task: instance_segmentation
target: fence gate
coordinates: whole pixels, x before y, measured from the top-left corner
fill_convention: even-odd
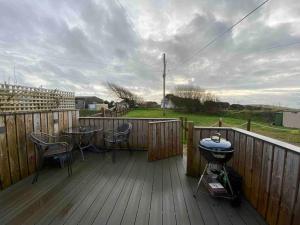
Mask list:
[[[167,120],[169,121],[164,121],[148,122],[148,160],[151,161],[158,160],[166,158],[177,155],[181,155],[183,150],[182,141],[182,128],[180,120]]]

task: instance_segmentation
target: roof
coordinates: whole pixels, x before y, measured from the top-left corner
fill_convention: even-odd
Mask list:
[[[104,100],[99,98],[95,96],[75,96],[75,100],[85,100],[86,102],[93,103],[93,102],[98,103],[103,103],[104,101]]]

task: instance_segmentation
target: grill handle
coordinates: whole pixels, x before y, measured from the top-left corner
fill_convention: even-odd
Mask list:
[[[215,136],[213,135],[211,135],[210,139],[211,137],[211,141],[212,140],[215,142],[220,142],[221,140],[221,133],[217,132],[216,131]],[[213,138],[216,137],[217,135],[218,139]]]

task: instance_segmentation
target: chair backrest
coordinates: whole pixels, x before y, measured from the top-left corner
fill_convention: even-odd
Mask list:
[[[125,123],[121,125],[117,128],[117,132],[121,132],[125,134],[129,134],[132,128],[132,124],[130,123]]]
[[[47,144],[49,141],[49,137],[51,137],[46,134],[38,132],[34,132],[30,134],[30,138],[32,142],[36,145],[37,149],[39,152],[43,151],[47,149]]]

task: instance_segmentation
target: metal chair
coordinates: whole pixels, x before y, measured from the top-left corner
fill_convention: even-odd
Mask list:
[[[58,157],[60,162],[61,167],[64,167],[64,161],[67,160],[68,170],[69,177],[72,173],[72,149],[73,147],[72,142],[70,137],[65,135],[55,136],[40,132],[33,132],[30,136],[31,141],[35,144],[37,152],[38,162],[36,174],[32,182],[33,183],[37,182],[40,170],[41,170],[45,158],[56,157]]]
[[[130,133],[132,129],[132,124],[130,123],[125,123],[121,125],[115,130],[108,130],[104,132],[104,140],[105,146],[107,142],[110,146],[118,144],[121,148],[121,144],[124,143],[127,145],[128,151],[129,149],[131,154],[132,153],[129,145],[129,139]],[[112,158],[113,162],[115,162],[115,148],[112,148],[113,155]]]

